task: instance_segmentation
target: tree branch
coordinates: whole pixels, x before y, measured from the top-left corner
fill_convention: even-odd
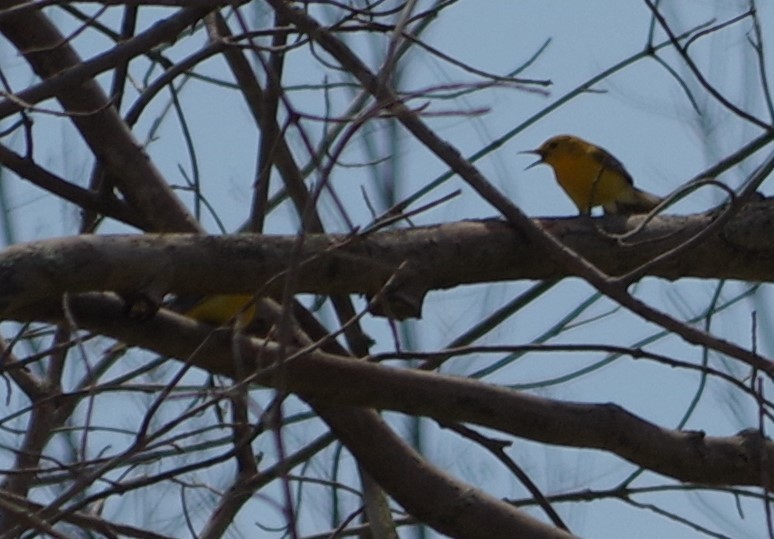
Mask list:
[[[366,407],[431,417],[439,421],[471,423],[541,442],[557,445],[598,449],[610,452],[637,465],[682,481],[721,485],[759,485],[771,490],[774,486],[774,470],[762,466],[761,462],[774,462],[774,444],[752,431],[729,437],[713,437],[697,431],[684,432],[665,429],[644,420],[613,404],[595,404],[564,402],[538,397],[472,380],[413,370],[392,368],[316,351],[282,356],[280,345],[271,341],[232,335],[226,330],[212,331],[211,327],[163,310],[152,321],[142,322],[126,319],[119,301],[106,299],[103,295],[85,295],[71,299],[70,308],[80,327],[139,345],[165,355],[181,359],[214,374],[236,377],[236,372],[252,372],[249,382],[274,387],[280,384],[283,390],[295,393],[317,405]],[[60,316],[58,303],[47,305],[47,318],[54,321]],[[233,360],[235,350],[239,350],[239,363]]]
[[[0,252],[0,317],[20,318],[19,311],[34,302],[59,298],[62,294],[95,291],[136,292],[160,282],[174,294],[250,294],[263,287],[272,290],[281,290],[284,273],[296,250],[297,237],[242,234],[219,236],[169,234],[136,236],[81,236],[14,245]],[[421,284],[425,291],[446,289],[467,284],[524,279],[558,279],[574,275],[565,267],[547,259],[535,245],[500,220],[469,221],[374,233],[361,236],[308,234],[301,250],[296,292],[324,294],[355,293],[376,295],[402,265],[411,265],[414,285]],[[688,216],[656,217],[646,229],[623,245],[614,237],[636,227],[642,217],[608,217],[592,220],[573,218],[538,219],[542,228],[611,276],[629,272],[707,227],[714,215],[700,214]],[[717,234],[678,258],[652,268],[648,275],[672,280],[687,277],[774,281],[770,224],[774,214],[774,199],[749,204]]]

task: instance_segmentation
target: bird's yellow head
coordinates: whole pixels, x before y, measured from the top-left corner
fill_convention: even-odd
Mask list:
[[[540,164],[546,164],[554,166],[565,160],[575,159],[587,152],[590,145],[589,143],[577,137],[570,135],[557,135],[545,141],[538,149],[521,152],[539,155],[540,159],[526,168],[528,169]]]

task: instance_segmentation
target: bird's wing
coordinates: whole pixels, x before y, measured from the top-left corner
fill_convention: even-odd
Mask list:
[[[611,154],[605,150],[597,147],[592,153],[593,158],[606,170],[610,170],[621,174],[625,179],[629,185],[633,185],[633,180],[631,176],[620,161]]]

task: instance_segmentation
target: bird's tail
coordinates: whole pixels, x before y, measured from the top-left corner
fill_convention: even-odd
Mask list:
[[[664,200],[662,198],[647,192],[634,188],[631,192],[629,197],[620,200],[616,200],[613,204],[605,207],[605,213],[620,214],[625,215],[647,213],[652,210]]]

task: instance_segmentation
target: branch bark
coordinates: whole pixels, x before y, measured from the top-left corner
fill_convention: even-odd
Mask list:
[[[28,308],[32,303],[60,298],[63,294],[95,291],[136,292],[159,287],[176,294],[223,294],[281,290],[284,274],[297,248],[297,237],[241,234],[221,236],[168,234],[135,236],[81,236],[15,245],[0,252],[0,315],[4,318],[36,318]],[[296,293],[376,295],[392,277],[409,266],[412,276],[406,285],[426,291],[446,289],[466,284],[523,279],[556,279],[573,276],[566,267],[542,256],[539,248],[501,220],[470,221],[374,233],[363,236],[308,234],[301,249]],[[615,276],[631,271],[705,228],[714,218],[710,214],[657,217],[643,231],[622,245],[613,235],[628,232],[641,222],[642,217],[589,219],[574,218],[536,220],[542,228],[607,273]],[[774,198],[748,205],[718,233],[682,256],[651,268],[649,275],[672,280],[687,277],[774,281],[774,246],[771,242],[770,223],[774,216]]]
[[[119,301],[106,299],[101,295],[85,295],[71,300],[70,308],[80,327],[124,340],[131,340],[140,346],[186,361],[209,372],[235,378],[238,372],[253,372],[251,382],[292,392],[317,405],[374,408],[430,417],[446,422],[472,423],[543,443],[605,450],[646,469],[687,482],[720,485],[758,485],[770,490],[774,487],[774,470],[762,463],[774,462],[774,444],[754,433],[743,433],[729,437],[706,436],[703,432],[669,430],[650,423],[613,404],[572,403],[538,397],[476,381],[414,370],[393,368],[316,351],[282,354],[282,348],[274,342],[234,335],[225,330],[212,331],[212,327],[163,311],[147,323],[126,319]],[[61,315],[57,306],[49,303],[47,316],[52,320]],[[234,350],[240,351],[235,361]]]

